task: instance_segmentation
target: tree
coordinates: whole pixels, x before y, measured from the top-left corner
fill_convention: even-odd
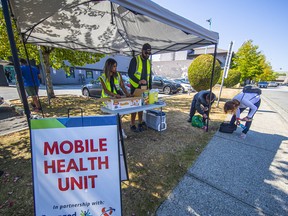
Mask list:
[[[196,58],[191,64],[188,69],[188,78],[190,83],[196,91],[205,90],[205,89],[209,89],[212,72],[213,62],[214,58],[212,55],[204,54],[206,55],[201,55]],[[219,62],[216,60],[215,68],[214,71],[214,75],[212,83],[212,87],[216,84],[219,79],[221,71],[221,67]]]
[[[236,70],[241,72],[241,81],[248,81],[255,80],[256,77],[263,73],[263,69],[261,65],[262,56],[260,52],[256,50],[258,50],[258,46],[253,45],[253,41],[252,40],[248,40],[240,47],[238,51],[235,55],[232,62],[233,63],[232,68]]]
[[[268,81],[275,80],[277,76],[276,77],[276,73],[273,71],[271,66],[270,63],[267,62],[265,57],[263,54],[261,57],[261,61],[260,63],[263,70],[263,73],[259,75],[256,77],[256,81]]]
[[[65,49],[64,49],[49,47],[42,46],[41,48],[43,55],[43,60],[45,65],[46,83],[48,88],[47,89],[47,94],[51,97],[49,98],[55,97],[55,95],[53,89],[52,81],[50,73],[50,67],[57,69],[61,69],[60,68],[64,69],[66,73],[70,73],[69,69],[71,67],[64,63],[67,61],[70,63],[72,67],[78,66],[82,66],[86,64],[91,64],[96,62],[100,60],[103,56],[102,54],[96,54],[87,52],[83,52]]]
[[[236,69],[236,70],[241,72],[241,81],[243,82],[250,83],[251,80],[256,81],[264,80],[267,81],[273,80],[277,77],[272,68],[270,64],[266,59],[265,55],[258,51],[258,46],[253,45],[253,40],[249,40],[244,43],[243,44],[239,49],[232,60],[232,68]]]
[[[50,47],[40,46],[43,54],[43,59],[45,67],[45,71],[48,97],[51,98],[55,97],[50,72],[50,66],[56,70],[61,68],[65,70],[66,73],[69,73],[69,66],[65,65],[65,61],[69,61],[72,67],[77,66],[82,66],[86,64],[91,64],[96,62],[100,60],[103,56],[102,54],[98,54],[64,49]],[[11,55],[11,51],[7,33],[5,20],[4,20],[2,8],[0,8],[0,33],[1,37],[0,44],[0,58],[5,59],[3,60],[8,60]],[[18,50],[18,54],[20,58],[26,58],[25,49],[24,51],[24,46],[19,36],[14,23],[12,21],[12,25],[16,44]],[[39,52],[36,45],[28,44],[26,46],[30,61],[32,59],[36,60],[36,64],[40,64]]]

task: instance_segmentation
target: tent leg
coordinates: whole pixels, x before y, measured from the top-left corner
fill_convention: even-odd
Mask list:
[[[25,113],[27,118],[27,121],[30,129],[30,116],[31,114],[29,108],[28,101],[26,95],[21,71],[20,66],[19,58],[18,57],[16,45],[13,32],[9,11],[8,7],[7,0],[1,0],[2,4],[3,12],[6,24],[7,31],[11,49],[12,54],[13,58],[13,62],[16,72],[17,76],[17,80],[19,85],[20,92],[24,108]]]
[[[209,124],[209,117],[211,109],[211,105],[212,93],[212,86],[213,88],[212,84],[213,86],[214,73],[216,61],[217,49],[217,43],[215,44],[214,55],[213,62],[212,71],[210,83],[210,91],[209,106],[209,110],[208,114],[207,123],[206,132],[208,132]]]

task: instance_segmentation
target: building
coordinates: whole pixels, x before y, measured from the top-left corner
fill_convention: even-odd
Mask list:
[[[98,62],[93,64],[89,64],[82,66],[72,67],[67,61],[66,63],[70,68],[70,73],[66,73],[63,69],[58,70],[51,68],[51,77],[53,85],[74,84],[81,84],[88,83],[93,80],[97,79],[102,73],[105,62],[108,58],[113,58],[118,62],[117,68],[119,72],[123,74],[127,74],[129,65],[131,58],[126,56],[118,55],[113,56],[107,56],[103,58]],[[187,77],[188,73],[188,69],[193,60],[198,56],[204,54],[214,54],[214,47],[206,47],[202,48],[196,48],[192,50],[175,52],[162,54],[152,55],[152,68],[153,74],[167,77],[168,78],[174,78]],[[224,67],[225,62],[227,54],[227,50],[217,49],[217,53],[216,57],[219,61],[222,67]],[[6,65],[1,74],[4,73],[4,69],[10,70],[12,75],[14,78],[11,84],[15,84],[15,73],[13,65]],[[3,75],[2,79],[0,76],[0,81],[3,80],[3,83],[8,83]],[[42,79],[46,75],[41,71]]]
[[[152,69],[153,73],[158,75],[165,76],[171,78],[187,77],[188,68],[193,60],[198,56],[202,54],[214,54],[214,47],[209,47],[205,48],[197,48],[192,50],[175,52],[156,55],[152,56]],[[119,72],[123,74],[127,74],[131,57],[124,56],[118,55],[113,56],[107,56],[103,58],[98,62],[94,64],[88,64],[84,66],[78,67],[70,67],[70,74],[66,74],[64,70],[59,70],[51,69],[51,76],[53,84],[59,85],[60,84],[79,84],[88,83],[92,80],[96,79],[102,74],[105,61],[109,58],[114,58],[118,63],[117,68]],[[227,54],[227,50],[217,49],[217,58],[223,68]],[[69,65],[68,61],[66,65]]]
[[[277,73],[282,74],[283,74],[282,76],[278,76],[275,81],[278,83],[287,84],[288,82],[288,72],[286,71],[276,71]],[[284,76],[285,73],[287,75]]]
[[[16,83],[16,79],[15,77],[16,71],[15,73],[14,67],[12,63],[13,62],[2,60],[0,58],[0,86],[8,86]]]
[[[152,57],[153,63],[153,73],[159,75],[164,76],[168,78],[172,78],[187,77],[188,73],[188,69],[193,60],[200,55],[205,54],[209,54],[214,55],[214,47],[206,47],[202,48],[197,48],[187,51],[182,51],[171,53],[159,54]],[[220,64],[223,69],[224,67],[228,51],[226,50],[221,49],[217,49],[217,53],[216,57]]]
[[[125,74],[127,73],[131,57],[128,57],[119,55],[115,56],[107,56],[101,59],[100,60],[100,61],[93,64],[88,64],[84,66],[72,67],[70,67],[70,72],[68,75],[63,69],[59,70],[56,70],[51,68],[51,75],[52,83],[56,85],[65,84],[81,84],[88,83],[92,80],[96,79],[100,76],[103,71],[104,66],[107,59],[110,58],[114,58],[117,62],[117,69],[119,73]],[[67,62],[68,67],[69,66],[69,62]]]

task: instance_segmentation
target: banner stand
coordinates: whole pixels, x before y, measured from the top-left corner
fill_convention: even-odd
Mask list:
[[[119,130],[118,131],[120,138],[120,146],[119,144],[120,150],[119,149],[120,155],[120,165],[121,177],[121,181],[129,181],[128,169],[127,164],[126,156],[124,144],[124,140],[122,130],[121,117],[118,113],[117,115],[118,119],[118,126]]]
[[[128,176],[121,125],[119,115],[104,115],[92,117],[83,117],[83,110],[79,108],[81,112],[81,117],[71,117],[70,114],[71,109],[68,110],[68,117],[58,118],[31,119],[31,140],[33,181],[34,197],[35,215],[105,215],[106,211],[115,215],[122,215],[121,180],[127,180]]]

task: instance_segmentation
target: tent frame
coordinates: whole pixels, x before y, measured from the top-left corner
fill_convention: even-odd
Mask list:
[[[15,70],[17,75],[17,79],[23,104],[29,127],[30,129],[30,123],[31,113],[29,109],[28,101],[26,96],[23,81],[17,50],[12,27],[11,20],[9,13],[8,2],[10,0],[1,0],[2,4],[3,12],[6,24],[7,31],[9,39],[12,54]],[[217,48],[218,43],[214,42],[210,44],[215,46],[213,58],[213,63],[210,84],[210,102],[212,98],[212,87],[214,75],[214,71],[216,62]],[[31,31],[24,41],[24,36],[22,37],[25,48],[25,45],[29,37],[34,37],[31,34],[34,28],[40,23],[49,18],[50,17],[46,17],[46,18],[42,20],[25,32]],[[174,46],[182,44],[183,45],[187,43],[176,43],[171,46],[161,50],[156,51],[154,54],[160,53],[162,51],[173,52],[176,50],[168,49]],[[67,47],[58,42],[51,42],[40,39],[44,42],[37,42],[38,45],[42,43],[47,43],[56,44],[60,47],[68,49],[72,49],[69,47]],[[188,42],[186,48],[192,45],[199,44],[206,39],[202,39],[192,44]],[[209,121],[209,116],[211,108],[211,102],[209,104],[209,109],[207,123],[207,127],[206,131],[208,131]],[[113,22],[113,11],[112,0],[111,3],[111,22]],[[131,49],[132,56],[136,55],[135,54],[135,50]],[[96,50],[98,49],[92,49],[96,52],[103,53],[103,52]],[[185,47],[183,47],[179,50],[185,50]],[[128,41],[125,41],[130,48]],[[28,59],[28,54],[26,51],[26,53]],[[72,50],[78,50],[77,48]],[[62,41],[66,44],[67,42]]]

